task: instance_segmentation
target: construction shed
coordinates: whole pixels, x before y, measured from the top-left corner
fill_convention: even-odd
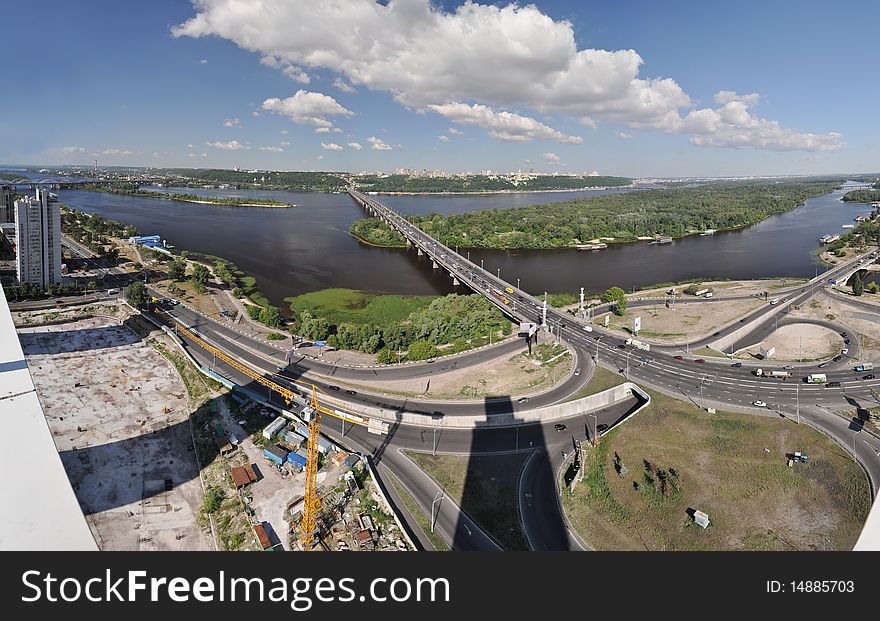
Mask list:
[[[263,449],[263,452],[266,457],[272,461],[280,464],[284,463],[289,452],[277,445],[271,445]]]
[[[257,480],[255,472],[251,464],[248,464],[232,468],[231,474],[235,488],[241,488]]]

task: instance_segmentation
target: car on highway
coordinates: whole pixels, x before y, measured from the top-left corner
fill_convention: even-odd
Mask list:
[[[845,332],[841,332],[840,335],[841,337],[846,338],[848,337],[848,334]]]
[[[840,355],[836,355],[832,360],[832,361],[837,362],[841,360],[842,358],[842,356]]]
[[[861,378],[864,380],[871,380],[875,379],[875,374],[868,374],[864,376]]]
[[[845,339],[844,342],[845,345],[849,345],[850,344],[850,340],[849,339]]]
[[[767,403],[761,400],[755,400],[752,404],[753,406],[758,407],[767,407]]]
[[[790,370],[794,368],[793,365],[788,364],[790,365],[785,365],[782,367],[784,371],[785,370]]]
[[[699,364],[705,363],[705,360],[701,358],[695,360],[696,363],[701,363]]]
[[[608,425],[603,423],[604,424],[599,424],[597,427],[597,431],[600,432],[606,431],[609,427]]]
[[[517,400],[517,403],[521,404],[525,403],[529,401],[529,397],[522,397]]]
[[[581,370],[580,368],[576,368],[574,372],[575,377],[576,376],[579,376],[581,372]]]
[[[832,382],[827,382],[825,385],[826,388],[837,388],[841,387],[841,382],[839,381],[830,381]]]
[[[779,303],[780,301],[780,299],[774,299],[770,301],[770,305],[775,305]]]
[[[741,368],[743,367],[743,363],[740,362],[736,362],[731,365],[732,368]]]
[[[719,332],[715,332],[714,331],[713,336],[717,336],[721,333]]]
[[[676,355],[675,357],[674,355],[674,359],[679,360],[684,360],[684,357],[680,355]]]
[[[329,384],[328,389],[335,391],[339,391],[341,390],[339,386],[334,385],[330,385]]]
[[[221,310],[219,313],[220,316],[225,317],[231,317],[233,316],[232,312],[231,312],[227,310]]]
[[[350,389],[345,391],[345,393],[349,395],[356,395],[357,393],[356,391]]]
[[[842,355],[847,355],[848,353],[848,348],[844,348],[841,352]]]
[[[554,429],[558,432],[561,432],[566,430],[567,428],[565,424],[558,423],[554,425]]]
[[[818,368],[823,368],[827,367],[829,363],[827,362],[823,362],[818,365]]]

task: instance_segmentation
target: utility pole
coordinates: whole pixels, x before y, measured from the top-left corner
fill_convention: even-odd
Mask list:
[[[481,259],[480,267],[482,271],[483,269],[484,271],[484,259]]]
[[[432,456],[436,456],[437,441],[436,438],[436,427],[435,425],[432,429],[433,433],[432,454]]]
[[[544,297],[542,311],[542,321],[541,326],[546,328],[547,324],[547,292],[545,292]]]
[[[501,267],[497,268],[497,276],[499,280],[500,278],[500,268]]]
[[[594,449],[596,447],[598,442],[597,433],[597,416],[594,414],[590,414],[591,417],[594,418],[594,428],[593,441],[593,445]]]
[[[583,317],[584,311],[584,298],[585,294],[584,291],[584,287],[580,287],[580,294],[579,313],[581,317]]]
[[[434,498],[432,502],[431,519],[431,533],[434,533],[434,528],[436,521],[436,517],[434,508],[437,503],[444,497],[442,491],[438,491]]]
[[[596,355],[595,360],[597,367],[599,363],[599,343],[601,339],[601,337],[600,337],[596,339]]]
[[[520,278],[517,278],[517,289],[520,290]]]
[[[798,426],[800,424],[799,403],[799,384],[800,383],[796,384],[796,416]]]

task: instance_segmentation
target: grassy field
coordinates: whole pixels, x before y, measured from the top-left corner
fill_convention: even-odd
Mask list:
[[[561,502],[574,528],[592,547],[614,550],[844,550],[853,547],[870,506],[870,492],[863,470],[835,443],[806,425],[797,426],[782,419],[727,413],[708,414],[688,404],[651,391],[652,405],[622,426],[609,433],[598,448],[589,452],[585,482],[577,483],[573,494],[563,493]],[[705,531],[693,523],[687,510],[696,508],[709,514],[711,523]],[[787,466],[787,454],[798,450],[809,455],[809,463]]]
[[[432,455],[418,452],[407,452],[408,456],[437,481],[457,504],[508,550],[528,550],[527,545],[520,529],[516,508],[516,484],[523,461],[527,453],[519,455],[487,456]]]
[[[317,316],[324,317],[332,324],[350,323],[359,324],[366,323],[380,325],[396,324],[404,320],[414,311],[427,307],[436,298],[432,296],[417,296],[383,295],[343,288],[332,288],[284,299],[296,314],[306,310]]]
[[[583,398],[617,386],[627,381],[624,376],[605,369],[601,367],[596,367],[589,383],[580,390],[572,395],[565,401],[571,401]]]

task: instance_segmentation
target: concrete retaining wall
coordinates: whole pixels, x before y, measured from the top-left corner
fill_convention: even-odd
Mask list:
[[[768,309],[757,318],[745,324],[736,330],[727,335],[721,337],[707,345],[710,348],[723,353],[732,345],[744,336],[755,330],[768,321],[771,317],[780,308],[775,305],[772,306],[768,304]]]
[[[630,382],[626,382],[620,385],[590,396],[580,399],[515,413],[489,415],[485,414],[458,416],[444,416],[439,410],[436,416],[413,413],[340,402],[339,406],[349,412],[368,418],[378,419],[392,424],[396,423],[432,427],[457,428],[495,427],[514,426],[518,424],[545,422],[571,417],[603,408],[636,395],[643,400],[650,402],[650,396],[636,385]]]

